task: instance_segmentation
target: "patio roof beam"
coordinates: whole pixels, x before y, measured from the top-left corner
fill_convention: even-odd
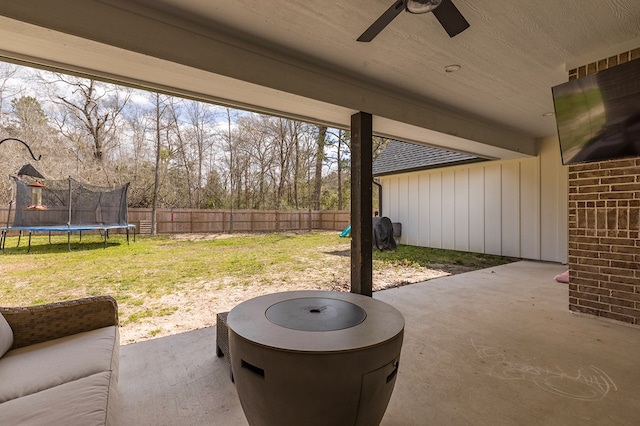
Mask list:
[[[376,116],[375,129],[377,135],[472,153],[483,157],[508,159],[537,155],[536,142],[531,135],[420,95],[411,90],[384,84],[336,64],[288,49],[263,39],[256,39],[246,30],[223,27],[165,10],[155,2],[122,0],[0,0],[0,58],[61,71],[104,78],[114,82],[215,103],[344,128],[349,126],[348,117],[358,111],[366,111]]]

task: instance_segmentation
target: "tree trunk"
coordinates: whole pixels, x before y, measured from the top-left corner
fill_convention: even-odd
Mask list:
[[[316,211],[320,210],[321,204],[322,176],[322,168],[324,160],[325,140],[326,140],[327,126],[319,126],[318,130],[317,147],[315,169],[315,209]]]
[[[155,99],[156,103],[156,156],[155,163],[154,186],[152,204],[152,214],[151,235],[154,236],[157,234],[157,207],[159,188],[159,174],[161,154],[161,136],[160,138],[161,124],[160,95],[156,93]]]
[[[296,130],[292,135],[295,139],[295,151],[294,156],[295,154],[294,167],[293,190],[294,206],[297,211],[299,208],[299,193],[298,186],[300,163],[300,147],[299,138]]]
[[[233,202],[234,182],[233,178],[234,170],[234,158],[233,154],[234,148],[232,142],[232,124],[231,109],[226,107],[227,119],[227,141],[229,149],[229,166],[230,192],[229,190],[230,198],[230,204],[229,227],[229,232],[233,234]]]
[[[339,134],[337,148],[337,187],[338,197],[337,195],[338,207],[337,205],[338,210],[343,210],[342,203],[343,196],[342,187],[342,161],[341,157],[343,132],[340,129]]]

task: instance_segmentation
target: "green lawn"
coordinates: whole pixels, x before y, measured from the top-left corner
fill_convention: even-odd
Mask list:
[[[51,245],[46,236],[33,237],[31,252],[26,253],[26,239],[22,238],[21,247],[16,247],[17,238],[8,238],[5,253],[0,255],[0,305],[7,306],[32,305],[96,295],[112,295],[118,302],[123,325],[144,321],[149,318],[167,316],[185,307],[178,304],[162,303],[161,299],[180,294],[198,295],[199,290],[245,290],[249,287],[260,286],[263,292],[287,283],[292,285],[304,281],[310,273],[323,269],[328,283],[340,263],[344,280],[348,280],[350,238],[339,238],[338,233],[314,232],[299,234],[259,234],[248,236],[226,236],[208,240],[202,236],[193,236],[196,240],[164,236],[151,238],[138,236],[136,242],[126,243],[125,235],[111,235],[107,249],[103,248],[100,235],[84,235],[81,244],[76,235],[72,236],[72,252],[67,251],[67,236],[53,236]],[[390,264],[403,267],[433,267],[446,271],[462,266],[477,269],[507,263],[514,260],[502,257],[399,245],[395,252],[374,252],[374,270]]]

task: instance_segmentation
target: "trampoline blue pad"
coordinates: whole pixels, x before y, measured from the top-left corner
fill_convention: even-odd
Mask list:
[[[135,230],[135,225],[65,225],[63,226],[20,226],[0,227],[0,231],[18,231],[41,232],[65,232],[88,231],[100,231],[116,229],[131,229]]]

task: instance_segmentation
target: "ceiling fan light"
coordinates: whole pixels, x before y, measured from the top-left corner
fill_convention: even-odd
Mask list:
[[[411,13],[420,14],[430,12],[439,6],[442,0],[407,0],[406,5],[406,10]]]

